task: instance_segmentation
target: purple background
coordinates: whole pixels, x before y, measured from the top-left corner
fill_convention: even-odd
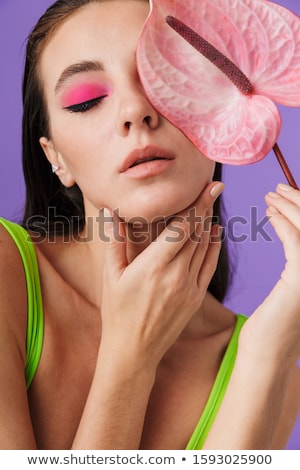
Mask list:
[[[260,163],[244,167],[225,166],[225,199],[228,215],[243,217],[244,224],[235,224],[235,236],[245,235],[246,240],[242,243],[230,243],[231,252],[236,264],[234,282],[226,304],[235,311],[250,314],[266,296],[277,280],[284,265],[284,260],[282,248],[269,224],[264,227],[272,241],[266,241],[261,235],[255,236],[255,219],[250,222],[250,207],[257,207],[257,223],[264,217],[265,209],[264,196],[268,191],[273,190],[278,182],[286,182],[284,177],[274,156],[270,154]],[[1,63],[0,86],[1,110],[0,141],[1,145],[0,174],[1,195],[0,200],[0,215],[14,221],[20,221],[24,199],[24,187],[21,164],[21,81],[26,37],[37,19],[52,2],[52,0],[0,0],[0,57]],[[285,155],[296,180],[300,185],[300,169],[298,144],[299,138],[300,109],[282,108],[283,124],[279,145]],[[287,449],[300,449],[300,416]],[[278,0],[277,2],[300,15],[300,0]]]

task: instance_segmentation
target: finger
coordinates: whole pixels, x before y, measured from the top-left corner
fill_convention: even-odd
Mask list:
[[[126,253],[126,235],[124,223],[118,216],[108,209],[104,207],[103,214],[103,227],[105,240],[104,247],[104,256],[105,268],[108,273],[120,275],[128,264]]]
[[[217,267],[219,257],[220,253],[222,236],[222,229],[220,225],[214,224],[211,229],[209,241],[209,245],[199,271],[198,278],[198,285],[199,289],[207,289]]]
[[[201,232],[198,227],[196,231],[193,238],[194,239],[193,243],[196,248],[191,259],[190,265],[189,269],[192,276],[193,276],[197,279],[199,271],[204,260],[210,243],[213,216],[210,213],[205,219]]]
[[[286,257],[288,259],[291,261],[295,260],[295,261],[299,262],[300,256],[300,232],[298,228],[284,215],[278,211],[275,207],[272,206],[267,209],[266,213],[269,217],[269,220],[275,230],[276,233],[283,245]]]
[[[172,268],[176,270],[176,267],[181,271],[183,276],[189,276],[197,282],[197,278],[200,267],[202,262],[204,258],[208,247],[210,234],[206,231],[204,233],[202,226],[204,224],[199,224],[194,234],[187,241],[177,255],[172,261]]]
[[[195,230],[185,244],[176,257],[176,261],[181,264],[183,258],[188,271],[194,274],[195,269],[198,273],[200,264],[204,258],[209,243],[209,239],[213,217],[213,208],[211,207],[202,218],[202,222],[198,224]],[[196,267],[194,270],[194,264]]]
[[[279,212],[285,216],[299,231],[300,229],[300,195],[299,191],[295,190],[289,191],[283,191],[278,188],[277,191],[281,191],[275,193],[271,192],[266,195],[266,202],[269,207],[274,207]]]
[[[201,194],[195,203],[188,208],[176,215],[159,236],[154,243],[153,243],[145,250],[150,260],[157,256],[161,263],[164,264],[171,262],[178,254],[189,240],[191,236],[199,225],[203,224],[204,219],[208,209],[211,209],[214,203],[223,191],[224,187],[223,183],[215,182],[208,185]]]
[[[208,213],[208,211],[212,211],[213,204],[223,191],[224,189],[224,184],[221,182],[213,182],[208,185],[203,191],[200,195],[197,200],[186,209],[177,214],[178,217],[186,218],[189,222],[190,230],[189,232],[191,236],[195,231],[198,226],[203,224]]]
[[[191,264],[196,252],[204,251],[202,257],[200,255],[198,256],[199,260],[203,258],[208,245],[209,234],[211,229],[211,225],[213,212],[213,208],[210,208],[202,218],[196,227],[194,233],[192,233],[173,261],[173,263],[184,264],[188,273],[191,271]],[[204,233],[208,236],[203,238]]]
[[[300,207],[300,190],[297,190],[288,185],[284,184],[278,184],[276,189],[277,193],[288,199],[296,204]]]

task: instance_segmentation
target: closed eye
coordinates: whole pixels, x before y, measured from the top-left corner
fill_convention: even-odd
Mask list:
[[[88,111],[99,104],[106,96],[102,96],[80,103],[65,107],[64,109],[68,110],[69,112],[76,113],[84,113]]]

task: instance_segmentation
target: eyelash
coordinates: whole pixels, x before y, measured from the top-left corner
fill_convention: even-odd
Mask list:
[[[103,97],[98,97],[81,103],[72,105],[65,108],[67,110],[70,112],[75,113],[84,113],[88,111],[99,104],[106,96],[101,96]]]

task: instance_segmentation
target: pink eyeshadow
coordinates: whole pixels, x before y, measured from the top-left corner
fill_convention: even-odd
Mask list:
[[[62,105],[64,108],[67,107],[85,102],[100,97],[108,95],[109,91],[109,87],[97,84],[82,84],[76,86],[65,92],[62,98]]]

